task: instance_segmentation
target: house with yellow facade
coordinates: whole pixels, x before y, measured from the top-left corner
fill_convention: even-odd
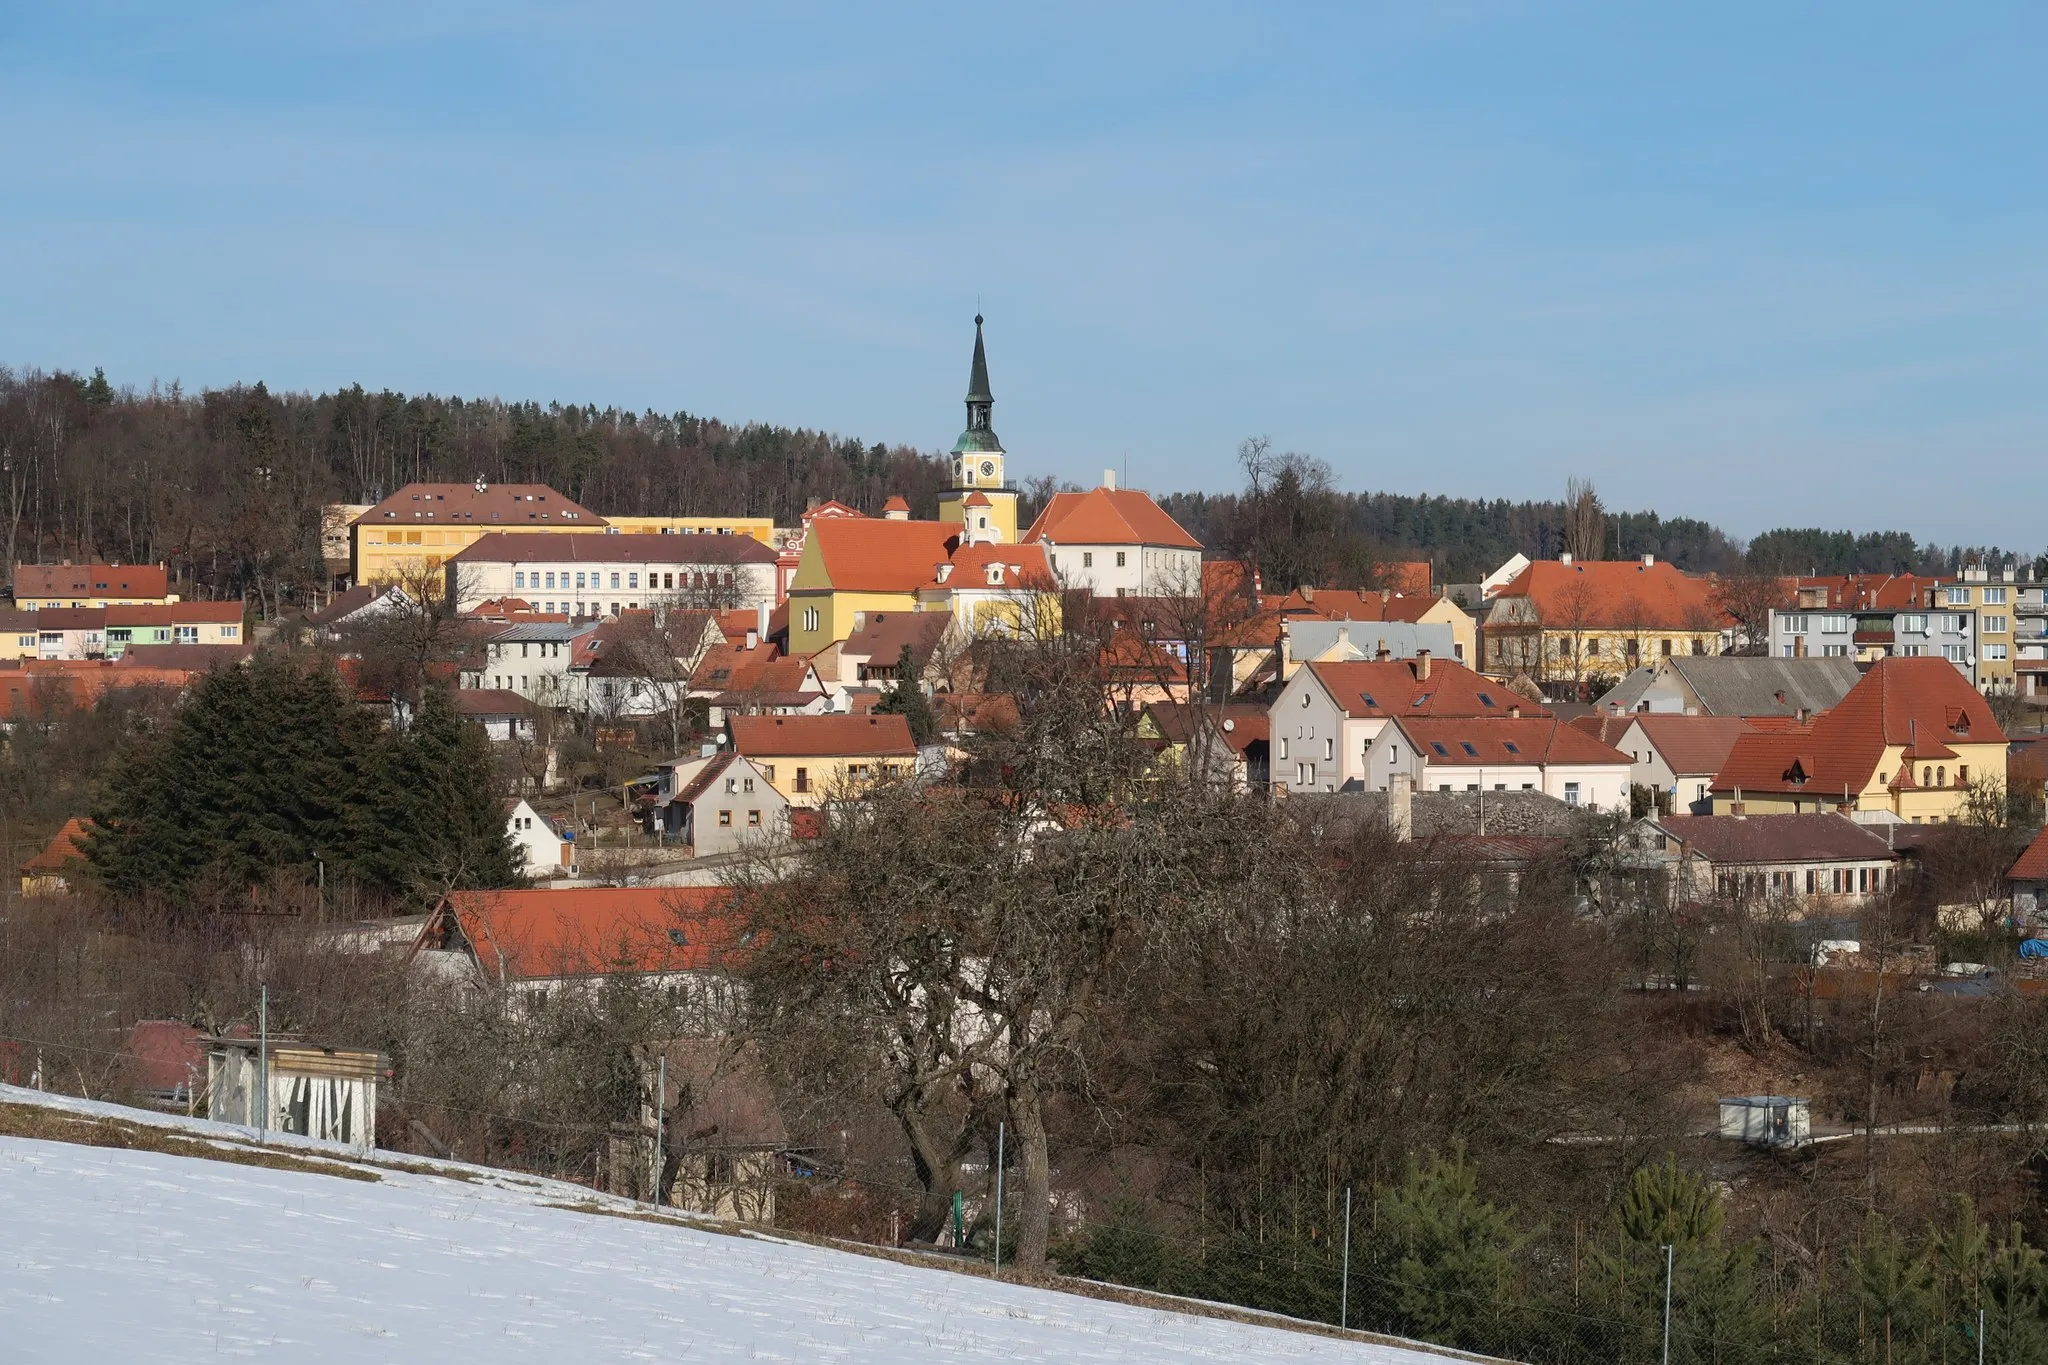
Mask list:
[[[748,537],[772,548],[776,542],[776,529],[771,517],[729,516],[640,516],[610,515],[605,518],[606,530],[611,534],[728,535]]]
[[[919,755],[906,719],[897,714],[829,715],[734,715],[727,722],[734,752],[746,757],[795,808],[814,808],[840,796],[852,795],[876,784],[913,775]]]
[[[1714,814],[1883,813],[1910,823],[1947,823],[1962,817],[1973,791],[1987,781],[2003,783],[2008,742],[1987,701],[1954,666],[1944,659],[1895,657],[1878,661],[1839,703],[1806,725],[1740,735],[1710,787]]]
[[[522,484],[491,485],[480,479],[473,484],[409,484],[371,507],[353,521],[352,572],[356,584],[387,583],[433,571],[437,578],[444,562],[486,535],[511,533],[596,534],[607,531],[611,523],[545,485]]]
[[[1005,451],[992,428],[993,397],[989,382],[982,331],[983,319],[978,313],[975,319],[976,332],[966,404],[968,422],[952,451],[952,487],[939,495],[939,521],[951,523],[975,540],[1015,544],[1018,540],[1018,491],[1007,483]]]

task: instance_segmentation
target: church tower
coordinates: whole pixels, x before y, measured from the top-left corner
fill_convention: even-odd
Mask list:
[[[939,519],[962,524],[964,541],[1012,543],[1017,542],[1017,491],[1008,485],[1005,470],[1005,452],[991,425],[993,398],[990,390],[982,331],[983,317],[975,316],[976,333],[966,405],[968,424],[953,448],[952,487],[939,497]]]

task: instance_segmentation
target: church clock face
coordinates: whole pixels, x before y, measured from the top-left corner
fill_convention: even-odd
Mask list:
[[[993,477],[995,470],[994,462],[989,460],[984,460],[981,465],[981,473],[984,478],[988,478]]]

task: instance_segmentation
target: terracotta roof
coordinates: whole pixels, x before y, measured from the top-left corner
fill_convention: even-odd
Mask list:
[[[637,535],[596,535],[565,533],[488,533],[449,558],[454,563],[568,562],[573,563],[723,565],[775,563],[775,552],[751,536],[704,533]]]
[[[1795,590],[1825,590],[1827,607],[1848,610],[1909,610],[1926,604],[1926,591],[1937,585],[1938,579],[1909,575],[1882,574],[1855,574],[1851,575],[1798,577],[1794,582]]]
[[[1935,658],[1890,658],[1877,662],[1848,695],[1804,730],[1741,735],[1713,781],[1714,790],[1747,790],[1827,796],[1839,791],[1860,792],[1870,783],[1889,746],[1908,746],[1908,757],[1953,757],[1952,743],[2005,745],[2007,739],[1993,717],[1988,703],[1950,662]]]
[[[448,893],[429,916],[412,951],[469,947],[485,977],[498,982],[626,972],[667,972],[701,970],[719,966],[742,941],[744,921],[734,907],[735,891],[728,886],[696,886],[459,891]]]
[[[950,556],[952,571],[943,584],[938,581],[935,564],[927,576],[926,588],[943,587],[949,590],[980,588],[1054,590],[1055,585],[1043,545],[976,543],[957,547]],[[989,582],[990,567],[1001,565],[1002,578],[1000,583]]]
[[[670,800],[676,803],[691,804],[708,790],[715,780],[741,757],[730,749],[724,749],[700,761],[701,765],[688,781],[674,793]]]
[[[1178,702],[1153,702],[1146,707],[1163,738],[1172,743],[1185,744],[1190,739],[1197,717],[1204,714],[1217,728],[1217,733],[1228,748],[1241,755],[1251,743],[1268,740],[1270,731],[1268,708],[1258,704],[1240,703],[1209,707],[1201,711]]]
[[[842,715],[796,716],[734,716],[729,722],[735,750],[750,757],[853,757],[875,755],[915,757],[917,751],[906,718],[896,714],[874,714],[862,716]]]
[[[963,501],[963,507],[986,507],[994,505],[984,492],[977,490],[968,495]]]
[[[116,596],[162,598],[170,593],[166,568],[158,565],[113,565],[96,563],[79,565],[15,564],[13,580],[13,595],[17,598]]]
[[[1400,717],[1397,723],[1429,766],[1555,764],[1560,763],[1629,765],[1630,756],[1555,718],[1460,717]]]
[[[1820,861],[1891,859],[1896,854],[1883,836],[1839,814],[1824,813],[1747,816],[1711,815],[1676,815],[1657,818],[1653,823],[1686,846],[1686,850],[1719,865]]]
[[[2035,881],[2048,880],[2048,829],[2043,829],[2030,843],[2013,866],[2008,875],[2010,880]]]
[[[1376,586],[1406,595],[1428,597],[1431,592],[1433,577],[1430,561],[1387,561],[1373,567],[1372,576]]]
[[[784,657],[774,643],[761,642],[751,649],[730,643],[712,646],[691,673],[689,687],[692,692],[719,692],[744,691],[756,686],[769,665]]]
[[[1421,660],[1406,660],[1311,663],[1304,665],[1352,717],[1408,716],[1507,716],[1510,708],[1519,707],[1524,717],[1549,717],[1548,709],[1451,660],[1432,659],[1428,678],[1421,678]]]
[[[1549,628],[1672,630],[1716,630],[1727,624],[1729,619],[1713,602],[1713,586],[1710,580],[1688,576],[1666,562],[1621,561],[1536,561],[1497,593],[1494,601],[1526,597]]]
[[[72,818],[66,822],[41,851],[22,864],[22,873],[60,874],[70,862],[84,859],[80,843],[90,833],[90,822],[83,818]]]
[[[1014,728],[1019,717],[1016,699],[1007,693],[957,693],[941,692],[932,697],[941,729],[949,733],[1001,733]]]
[[[252,657],[255,651],[254,646],[247,644],[148,643],[128,645],[115,666],[122,668],[145,668],[204,672],[219,664],[240,664]]]
[[[814,538],[831,586],[836,590],[911,594],[932,580],[934,565],[947,560],[956,546],[960,529],[956,523],[833,517],[812,521],[808,534]]]
[[[502,689],[455,689],[452,693],[453,704],[458,715],[475,717],[520,716],[531,714],[535,708],[533,704],[516,692]]]
[[[1621,737],[1626,733],[1637,717],[1630,713],[1608,715],[1596,713],[1571,717],[1568,722],[1573,727],[1605,744],[1618,747]]]
[[[1742,735],[1755,732],[1755,727],[1740,717],[1696,716],[1644,713],[1632,717],[1664,761],[1678,776],[1713,775],[1721,769],[1737,741]]]
[[[911,647],[913,666],[921,669],[951,623],[951,613],[940,611],[925,612],[890,611],[867,613],[863,625],[852,633],[840,646],[842,657],[866,658],[871,667],[894,667],[906,645]]]
[[[173,604],[112,605],[104,609],[104,623],[108,627],[192,625],[197,624],[240,624],[246,616],[246,605],[240,601],[185,601]]]
[[[1282,616],[1311,618],[1334,621],[1379,621],[1415,623],[1441,600],[1433,596],[1401,593],[1393,590],[1367,590],[1309,589],[1295,591],[1280,603],[1278,610]]]
[[[351,524],[358,526],[399,525],[439,525],[488,526],[495,523],[534,526],[558,523],[603,528],[607,521],[543,484],[490,484],[480,492],[474,484],[448,483],[407,484],[366,511]]]
[[[775,657],[750,670],[711,699],[716,704],[727,706],[756,702],[763,705],[800,706],[824,695],[824,687],[813,671],[810,655]]]
[[[1086,492],[1056,492],[1022,539],[1027,543],[1050,541],[1056,544],[1141,544],[1200,550],[1201,545],[1146,494],[1137,490],[1098,487]]]
[[[908,501],[900,495],[891,495],[884,503],[883,509],[885,513],[898,511],[908,514],[911,509]]]

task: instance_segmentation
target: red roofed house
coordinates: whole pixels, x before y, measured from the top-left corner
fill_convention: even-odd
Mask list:
[[[1975,782],[1988,778],[2004,781],[2007,741],[1984,698],[1954,666],[1940,658],[1894,658],[1879,660],[1835,707],[1816,718],[1809,727],[1740,736],[1710,787],[1716,814],[1882,811],[1916,824],[1952,822],[1961,814]]]
[[[1492,597],[1484,623],[1485,672],[1504,675],[1524,673],[1540,681],[1620,676],[1661,656],[1718,654],[1729,619],[1713,602],[1713,584],[1648,556],[1628,561],[1577,561],[1567,554],[1558,560],[1532,563]]]
[[[1399,769],[1406,746],[1378,746],[1378,742],[1394,717],[1550,717],[1549,711],[1462,665],[1423,653],[1412,659],[1307,663],[1287,682],[1269,710],[1272,780],[1293,790],[1332,792],[1347,788],[1386,789],[1386,771]]]
[[[170,591],[167,570],[162,564],[149,565],[67,564],[15,564],[11,589],[17,609],[86,608],[141,604],[169,605],[179,599]]]
[[[1371,762],[1369,786],[1374,790],[1389,790],[1396,775],[1408,775],[1418,791],[1451,792],[1538,791],[1578,808],[1629,811],[1630,761],[1628,755],[1553,717],[1441,716],[1405,715],[1391,718],[1381,745],[1387,760]]]
[[[444,895],[427,916],[408,954],[408,961],[451,979],[484,988],[514,989],[545,1002],[551,989],[583,987],[611,975],[644,975],[680,991],[685,1002],[704,1011],[699,1026],[714,1032],[728,1002],[722,979],[731,953],[743,945],[745,926],[731,887],[696,886],[455,891]]]
[[[84,860],[80,842],[89,833],[89,822],[80,817],[69,820],[42,850],[20,866],[21,894],[25,896],[68,894],[70,887],[70,878],[75,875],[74,866]]]
[[[1051,571],[1062,584],[1091,591],[1096,597],[1198,595],[1202,589],[1202,546],[1143,491],[1116,489],[1114,472],[1105,470],[1103,485],[1086,492],[1057,492],[1023,536],[1024,543],[1045,548]]]
[[[1679,898],[1697,900],[1713,895],[1763,900],[1770,897],[1798,904],[1807,914],[1851,909],[1894,888],[1899,856],[1882,834],[1836,814],[1735,817],[1706,815],[1659,816],[1642,821],[1630,834],[1637,847],[1653,854],[1671,872]]]
[[[2048,898],[2048,829],[2044,829],[2034,838],[2009,871],[2008,878],[2012,886],[2014,919],[2022,925],[2038,926],[2043,901]]]
[[[898,714],[862,715],[734,716],[727,722],[734,750],[745,756],[797,808],[814,807],[839,796],[850,795],[877,782],[914,775],[919,755],[906,719]]]

